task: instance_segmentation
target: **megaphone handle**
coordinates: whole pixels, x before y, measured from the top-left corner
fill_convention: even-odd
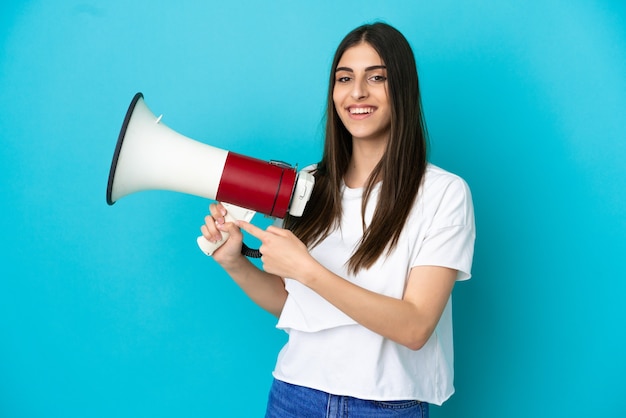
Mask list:
[[[255,211],[230,204],[226,203],[222,203],[227,210],[227,213],[224,218],[226,222],[234,222],[238,219],[250,222],[255,213]],[[211,256],[218,248],[222,246],[229,236],[229,234],[225,232],[221,232],[223,238],[219,241],[214,243],[207,240],[202,235],[197,238],[197,243],[200,248],[206,255]],[[251,255],[259,253],[258,251],[252,250],[243,244],[242,253],[249,257],[260,257],[260,255]]]
[[[215,251],[223,245],[230,235],[226,232],[221,231],[222,239],[216,242],[209,241],[202,235],[197,238],[197,243],[201,250],[208,256],[212,256]],[[237,220],[228,213],[225,217],[225,222],[234,222]]]

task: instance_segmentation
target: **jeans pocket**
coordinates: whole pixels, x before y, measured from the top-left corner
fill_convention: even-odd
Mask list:
[[[404,409],[413,408],[420,405],[422,402],[415,400],[399,400],[397,401],[373,401],[380,407],[386,409]]]
[[[429,405],[428,403],[416,400],[401,400],[397,401],[373,401],[379,411],[387,416],[387,413],[399,418],[405,417],[406,418],[429,418]],[[382,412],[386,410],[386,413]]]

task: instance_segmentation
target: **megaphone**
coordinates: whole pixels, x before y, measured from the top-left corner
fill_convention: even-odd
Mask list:
[[[310,197],[314,182],[312,174],[297,169],[283,162],[261,160],[214,147],[181,135],[161,122],[162,116],[157,117],[146,105],[142,93],[137,93],[132,100],[125,117],[115,149],[108,180],[106,199],[110,206],[122,197],[145,190],[166,190],[189,194],[220,201],[228,208],[227,221],[243,220],[250,221],[256,212],[277,218],[284,218],[288,212],[291,216],[301,216]],[[200,237],[196,240],[203,252],[210,255],[225,242],[228,234],[222,233],[223,239],[215,244]],[[258,251],[244,252],[248,256],[259,257]]]

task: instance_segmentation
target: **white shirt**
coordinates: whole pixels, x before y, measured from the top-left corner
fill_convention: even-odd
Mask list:
[[[414,399],[440,405],[453,394],[453,353],[451,300],[449,300],[434,332],[428,341],[420,350],[414,351],[381,336],[360,325],[309,288],[292,279],[286,279],[287,299],[277,325],[289,334],[289,342],[281,349],[273,375],[279,380],[320,390],[334,394],[374,400],[399,400]],[[362,189],[351,189],[344,186],[342,201],[343,212],[341,225],[322,242],[311,250],[311,254],[330,271],[362,287],[381,294],[401,299],[410,270],[413,266],[430,265],[447,267],[458,270],[457,280],[467,280],[470,276],[475,235],[473,206],[468,186],[461,178],[432,165],[428,165],[420,192],[408,219],[397,246],[389,256],[381,256],[371,268],[361,271],[355,276],[348,272],[345,264],[352,254],[362,235],[361,208]],[[380,185],[373,191],[366,209],[366,225],[371,221]]]

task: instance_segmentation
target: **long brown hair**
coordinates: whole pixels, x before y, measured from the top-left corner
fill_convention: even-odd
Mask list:
[[[389,253],[395,248],[419,190],[426,167],[427,137],[421,102],[418,78],[414,55],[408,42],[398,30],[383,22],[359,26],[344,38],[335,53],[330,73],[326,115],[326,136],[322,158],[314,173],[316,182],[310,199],[301,218],[287,217],[284,224],[309,247],[315,246],[340,225],[342,213],[341,200],[342,183],[352,154],[352,137],[339,118],[333,102],[333,93],[335,82],[335,70],[345,50],[364,42],[375,48],[387,68],[388,92],[391,107],[391,122],[390,137],[384,154],[365,184],[361,212],[363,223],[363,235],[360,243],[348,262],[349,271],[356,274],[361,268],[370,268],[384,252]],[[376,208],[370,225],[366,225],[364,220],[366,204],[378,180],[382,181]]]

